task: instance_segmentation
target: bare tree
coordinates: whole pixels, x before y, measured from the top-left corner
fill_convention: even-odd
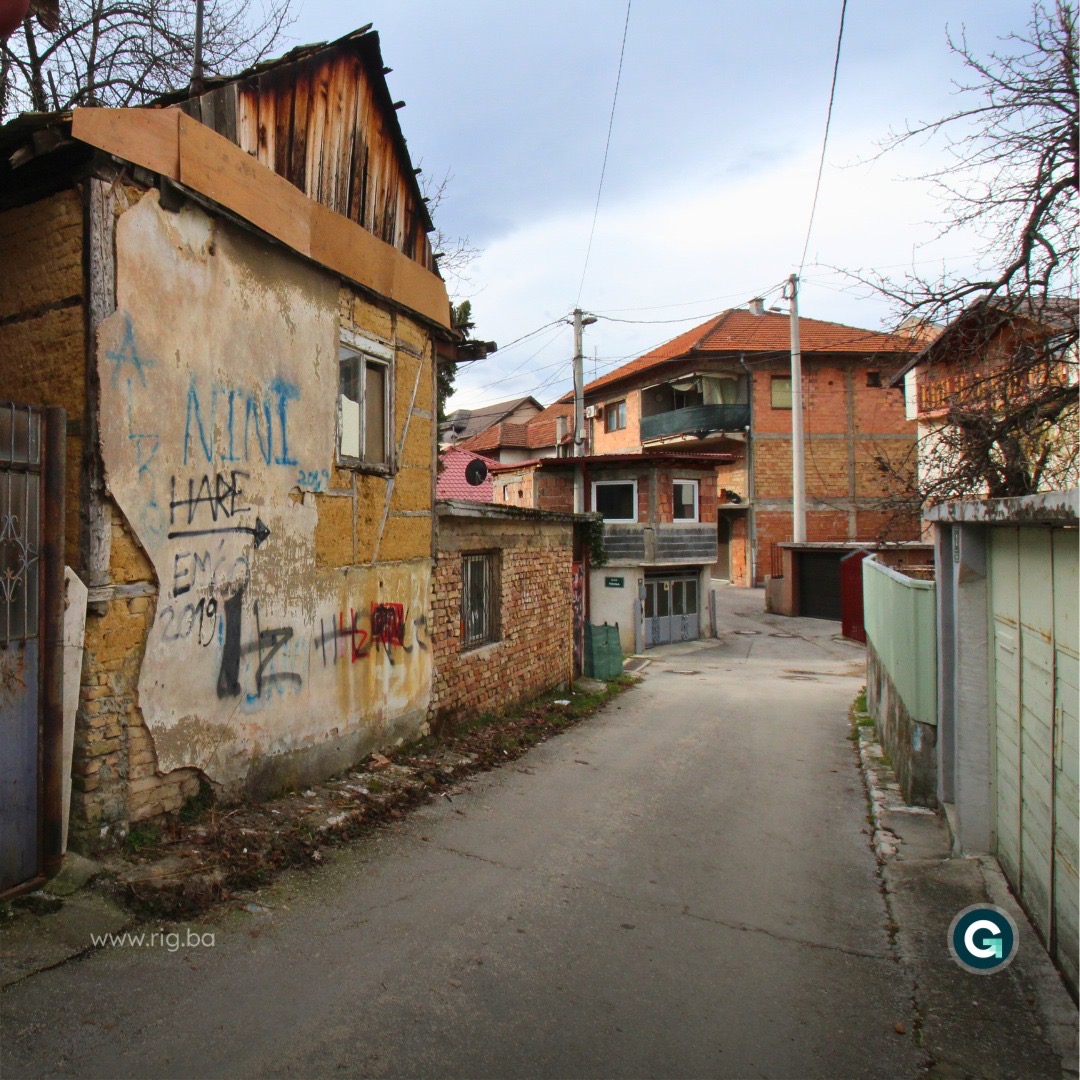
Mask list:
[[[948,38],[950,48],[966,68],[965,80],[956,84],[962,106],[938,120],[908,127],[885,142],[886,151],[922,139],[942,143],[949,164],[927,176],[946,200],[945,232],[962,229],[981,239],[980,270],[971,275],[909,276],[900,282],[872,275],[863,277],[893,301],[898,317],[928,344],[943,325],[946,330],[924,351],[922,371],[930,376],[920,393],[931,395],[933,422],[920,445],[919,482],[905,494],[913,505],[972,495],[1014,496],[1076,480],[1077,285],[1078,102],[1075,5],[1069,0],[1035,0],[1026,31],[1005,37],[1004,48],[983,59],[974,54],[963,35]],[[897,483],[912,470],[882,460],[878,463],[887,479]]]
[[[438,257],[439,269],[444,279],[458,286],[469,283],[467,268],[482,253],[480,249],[472,245],[468,236],[452,236],[437,226],[431,237],[432,250]],[[453,175],[447,170],[440,179],[434,180],[421,172],[420,183],[423,195],[429,211],[434,218],[438,207],[445,201]],[[458,292],[456,287],[451,292]]]
[[[163,93],[185,87],[191,79],[194,61],[196,5],[189,0],[61,0],[58,27],[51,31],[28,17],[0,48],[0,120],[24,111],[58,111],[78,105],[128,106],[143,103]],[[280,45],[284,29],[292,22],[292,0],[269,0],[259,9],[244,0],[204,0],[202,64],[206,74],[232,74],[268,56]]]

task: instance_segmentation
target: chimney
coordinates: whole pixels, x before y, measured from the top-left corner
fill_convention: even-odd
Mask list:
[[[756,316],[762,316],[764,313],[764,298],[759,297],[755,297],[748,302],[750,313]]]
[[[557,445],[562,443],[566,439],[567,433],[567,422],[568,418],[564,415],[560,415],[555,417],[556,433],[556,441]]]

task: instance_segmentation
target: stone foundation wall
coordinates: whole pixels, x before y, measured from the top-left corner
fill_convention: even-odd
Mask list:
[[[874,718],[880,743],[890,758],[907,803],[937,808],[936,787],[936,745],[937,727],[916,721],[906,709],[872,643],[867,643],[867,694],[868,710]]]

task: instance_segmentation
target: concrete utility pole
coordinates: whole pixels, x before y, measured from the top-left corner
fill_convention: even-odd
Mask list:
[[[596,318],[590,315],[586,316],[579,307],[574,309],[573,316],[574,338],[574,358],[573,367],[574,389],[574,456],[584,455],[585,433],[583,390],[583,360],[582,331],[584,326],[596,323]]]
[[[195,39],[194,44],[194,61],[191,82],[189,90],[192,94],[201,95],[205,89],[203,59],[203,38],[204,0],[197,0],[196,7]]]
[[[789,276],[791,375],[792,413],[792,474],[793,496],[793,542],[806,543],[805,484],[801,353],[798,303],[798,276],[794,274]]]

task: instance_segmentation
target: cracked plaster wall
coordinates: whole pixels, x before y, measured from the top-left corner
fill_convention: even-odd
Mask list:
[[[152,191],[120,216],[117,225],[117,308],[99,329],[97,362],[101,383],[100,439],[108,490],[149,561],[158,587],[138,682],[138,702],[156,753],[157,773],[195,766],[224,788],[279,786],[344,766],[372,748],[420,732],[430,698],[431,668],[425,614],[431,571],[430,488],[420,486],[404,512],[429,516],[411,530],[420,540],[401,550],[384,544],[386,562],[354,565],[357,549],[378,551],[382,535],[364,538],[364,523],[386,530],[394,484],[384,477],[356,477],[335,469],[338,347],[342,306],[337,279],[190,206],[168,214]],[[420,452],[406,449],[405,435],[428,362],[412,343],[400,376],[412,379],[394,426],[406,463]],[[426,413],[422,408],[415,443],[422,441]]]

